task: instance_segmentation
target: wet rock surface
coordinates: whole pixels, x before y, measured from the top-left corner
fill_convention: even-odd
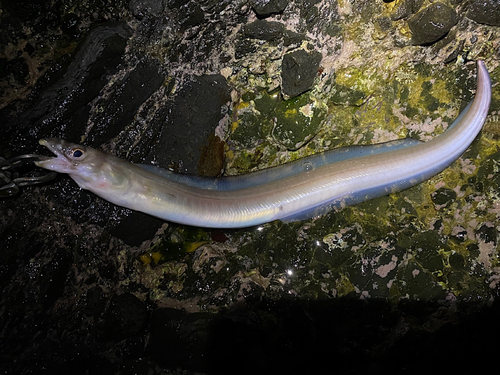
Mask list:
[[[458,21],[457,13],[451,8],[441,2],[437,2],[421,10],[408,20],[409,27],[412,32],[412,42],[417,45],[426,45],[435,42],[445,36]]]
[[[467,13],[467,17],[468,17],[479,23],[495,26],[500,26],[500,2],[493,0],[487,0],[485,1],[473,1],[469,6]]]
[[[161,130],[161,136],[149,154],[150,158],[164,162],[168,160],[168,165],[178,172],[199,174],[198,168],[203,148],[209,141],[210,134],[214,134],[216,128],[225,115],[230,99],[229,88],[223,76],[219,75],[206,75],[204,76],[195,76],[187,83],[183,87],[178,93],[172,105],[168,107],[164,113],[164,124]]]
[[[23,141],[11,142],[15,146],[22,143],[25,148],[32,148],[41,137],[50,135],[64,138],[75,137],[76,133],[81,133],[86,125],[83,121],[88,117],[91,103],[105,86],[108,81],[107,76],[117,72],[118,66],[122,61],[124,51],[127,41],[131,34],[130,28],[125,23],[114,23],[100,26],[91,31],[88,36],[81,45],[74,58],[65,71],[61,68],[54,77],[46,80],[54,81],[54,85],[44,88],[37,88],[33,91],[35,95],[40,91],[39,95],[32,98],[28,109],[19,116],[12,119],[12,124],[7,123],[7,132],[13,132],[12,139],[18,139]],[[67,123],[72,123],[71,129],[68,129]],[[24,152],[23,148],[15,151]]]
[[[424,3],[424,0],[403,0],[398,3],[394,11],[391,15],[391,19],[395,21],[401,19],[406,18],[418,12]]]
[[[279,41],[283,36],[285,29],[285,25],[279,22],[271,22],[264,20],[257,20],[253,22],[246,25],[242,28],[244,36],[250,38],[254,39],[258,39],[266,41]]]
[[[484,131],[459,160],[435,177],[408,190],[329,213],[315,219],[290,223],[275,222],[237,230],[211,230],[177,225],[113,205],[81,189],[65,174],[44,185],[24,187],[16,197],[0,200],[0,370],[6,374],[51,373],[114,374],[337,373],[462,371],[469,360],[481,372],[484,351],[498,327],[500,276],[499,246],[499,88],[494,85],[492,104]],[[136,0],[111,4],[2,2],[0,16],[0,112],[3,134],[0,138],[0,156],[9,157],[27,152],[49,153],[37,144],[39,138],[53,136],[84,143],[136,163],[156,164],[180,172],[215,176],[248,173],[343,145],[378,143],[409,136],[427,141],[447,128],[474,95],[477,58],[485,60],[494,84],[500,76],[496,58],[500,38],[495,1],[291,1],[247,1]]]
[[[252,0],[250,3],[256,14],[261,17],[266,17],[276,13],[280,13],[284,11],[290,0]]]
[[[322,57],[321,53],[314,51],[309,53],[302,49],[286,54],[283,58],[282,69],[282,90],[283,94],[290,98],[297,96],[311,89],[318,72],[319,65]]]

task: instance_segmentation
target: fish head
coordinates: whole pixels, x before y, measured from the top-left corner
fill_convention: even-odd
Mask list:
[[[78,169],[81,164],[85,163],[86,159],[91,159],[90,153],[88,152],[87,147],[81,145],[68,142],[64,140],[51,138],[40,139],[39,143],[47,148],[57,156],[54,158],[49,158],[45,160],[37,161],[36,165],[43,168],[61,173],[71,173]]]
[[[109,165],[110,156],[92,148],[58,139],[52,138],[44,138],[39,141],[40,144],[48,148],[56,157],[46,159],[35,162],[36,165],[42,168],[56,172],[69,174],[78,184],[82,188],[92,190],[88,187],[110,183],[108,170],[110,169]]]

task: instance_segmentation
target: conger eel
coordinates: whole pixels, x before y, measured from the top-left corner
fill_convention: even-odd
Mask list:
[[[173,173],[157,167],[134,164],[88,147],[50,138],[40,140],[40,144],[45,146],[54,153],[57,157],[37,162],[38,166],[69,175],[78,185],[115,204],[152,215],[173,222],[200,227],[219,228],[233,228],[253,226],[279,219],[287,221],[309,218],[325,213],[333,208],[364,201],[411,187],[441,172],[466,151],[481,129],[488,113],[491,97],[491,83],[484,61],[477,61],[477,86],[476,95],[447,131],[426,142],[409,139],[390,142],[381,145],[347,147],[315,155],[276,167],[242,176],[215,178],[205,178]]]

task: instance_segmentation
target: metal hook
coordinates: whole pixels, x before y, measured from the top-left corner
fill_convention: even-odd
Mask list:
[[[50,157],[33,154],[23,154],[7,160],[1,157],[0,158],[0,198],[7,198],[15,195],[20,191],[19,187],[43,183],[51,180],[55,178],[57,174],[56,172],[50,172],[41,176],[22,175],[19,170],[23,167],[32,163],[39,161],[50,159]]]

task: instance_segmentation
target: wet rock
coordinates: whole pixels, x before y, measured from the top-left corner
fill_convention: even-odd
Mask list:
[[[163,309],[157,309],[153,312],[149,328],[150,336],[147,351],[158,363],[169,368],[181,367],[180,368],[203,372],[206,370],[207,352],[207,338],[211,321],[213,317],[209,314],[200,314],[202,313],[191,314],[177,310],[165,308]]]
[[[282,67],[282,93],[288,97],[295,97],[311,89],[318,72],[319,65],[322,59],[322,55],[320,52],[316,51],[309,53],[302,49],[286,54],[283,58]]]
[[[456,192],[448,188],[439,188],[438,190],[431,194],[431,198],[434,203],[439,206],[440,206],[444,205],[448,207],[456,198],[457,196]]]
[[[331,87],[331,95],[329,99],[330,102],[336,105],[353,105],[360,106],[366,98],[367,94],[361,91],[342,85],[336,84]]]
[[[97,106],[102,109],[97,113],[97,118],[92,119],[94,124],[89,133],[89,140],[91,144],[96,146],[106,142],[115,137],[132,121],[142,104],[161,86],[164,81],[164,76],[160,71],[160,67],[157,61],[149,59],[144,59],[130,72],[126,76],[121,82],[117,83],[113,86],[114,91],[104,98],[97,102]],[[83,129],[76,129],[77,133],[71,138],[75,139],[78,135],[82,133]]]
[[[278,45],[281,41],[286,46],[296,43],[299,43],[305,39],[305,34],[297,33],[286,29],[285,25],[279,22],[261,20],[257,20],[244,26],[241,32],[242,38],[240,38],[236,41],[235,56],[238,59],[243,57],[248,54],[256,52],[258,47],[254,41],[254,39],[266,41],[273,45]]]
[[[279,22],[261,20],[257,20],[244,26],[242,30],[244,36],[252,39],[256,39],[268,41],[276,41],[280,40],[283,36],[285,31],[285,25]]]
[[[179,90],[172,105],[164,110],[164,123],[161,138],[148,155],[147,160],[155,159],[164,167],[170,166],[177,171],[198,174],[198,168],[203,146],[209,143],[209,134],[213,134],[220,121],[224,116],[225,106],[230,100],[230,89],[222,75],[206,75],[194,78]]]
[[[420,9],[424,2],[424,0],[404,0],[399,3],[394,11],[391,15],[391,19],[395,21],[398,20],[409,17],[411,15],[416,13]]]
[[[220,176],[223,170],[224,166],[224,160],[225,154],[224,150],[225,142],[221,140],[218,136],[213,134],[209,134],[208,144],[202,148],[202,153],[200,159],[198,168],[200,175],[205,176],[212,177],[216,177]]]
[[[167,6],[172,9],[173,8],[178,8],[188,3],[191,0],[166,0]]]
[[[289,150],[296,150],[302,147],[319,131],[321,122],[326,117],[326,111],[320,107],[316,107],[314,103],[310,101],[308,95],[304,94],[295,98],[279,102],[273,110],[273,116],[275,116],[275,123],[272,132],[273,139],[284,147]]]
[[[183,31],[191,27],[200,25],[204,21],[205,15],[200,5],[195,1],[190,1],[179,9],[181,29]]]
[[[497,230],[495,226],[491,224],[484,224],[476,231],[476,235],[483,241],[488,243],[489,242],[493,242],[495,246],[496,245],[498,236],[498,234]]]
[[[155,217],[136,211],[132,211],[130,215],[121,219],[115,227],[110,228],[110,234],[120,239],[125,243],[131,246],[139,246],[144,241],[153,238],[158,228],[163,225],[164,221]]]
[[[412,43],[416,45],[426,45],[434,43],[446,35],[451,28],[458,22],[458,17],[456,13],[453,9],[442,3],[436,2],[420,11],[411,18],[408,22],[409,27],[412,33]]]
[[[61,297],[65,287],[65,283],[72,260],[70,253],[62,249],[58,249],[53,258],[41,268],[40,279],[40,298],[45,308],[51,307],[57,299]]]
[[[147,15],[159,16],[163,10],[163,2],[154,0],[131,0],[129,4],[129,9],[136,17],[141,18]]]
[[[443,59],[445,63],[449,63],[453,61],[463,52],[463,48],[465,44],[465,40],[457,38],[456,30],[451,30],[444,38],[437,42],[433,45],[436,55],[447,56]]]
[[[238,39],[235,44],[235,57],[236,59],[240,59],[246,56],[247,55],[254,53],[257,51],[257,45],[252,40],[248,39]]]
[[[0,59],[0,79],[4,78],[10,75],[19,83],[24,84],[27,77],[29,73],[29,69],[24,58],[23,57],[19,57],[11,60],[4,59]]]
[[[96,97],[108,81],[108,76],[116,72],[119,68],[128,38],[131,34],[130,28],[123,23],[108,23],[100,26],[91,31],[79,48],[72,61],[64,72],[58,72],[59,79],[35,99],[32,107],[12,121],[14,135],[11,143],[23,146],[31,152],[38,139],[44,136],[52,136],[68,138],[67,124],[72,123],[71,130],[78,129],[80,135],[87,125],[90,102]],[[16,141],[19,137],[23,141]]]
[[[284,11],[288,4],[290,0],[252,0],[250,3],[256,14],[261,17],[267,17],[273,14],[280,13]]]
[[[500,2],[497,0],[476,0],[468,7],[467,17],[481,24],[496,26],[500,26]]]
[[[147,316],[145,304],[132,294],[127,293],[120,295],[115,295],[112,299],[108,310],[105,315],[104,334],[110,338],[119,339],[123,339],[137,334],[144,327]]]
[[[288,46],[293,44],[297,44],[306,39],[306,35],[301,33],[297,33],[289,30],[285,30],[284,34],[284,38],[283,41],[285,46]]]
[[[382,16],[375,19],[374,25],[379,32],[386,33],[391,30],[392,24],[390,18]]]
[[[128,7],[134,16],[141,18],[147,15],[153,15],[158,16],[163,10],[164,2],[160,1],[150,0],[131,0]]]

